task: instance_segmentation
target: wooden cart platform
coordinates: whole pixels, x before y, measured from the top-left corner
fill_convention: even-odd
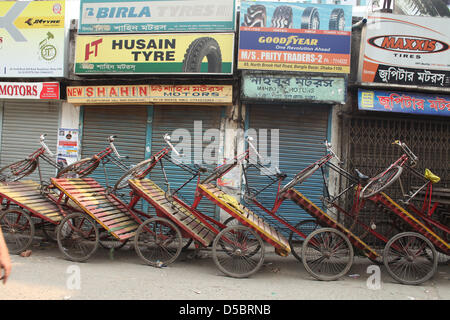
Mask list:
[[[312,216],[316,218],[323,223],[323,224],[336,229],[342,232],[347,235],[351,243],[356,247],[364,251],[370,258],[375,259],[380,255],[358,237],[323,211],[297,190],[292,188],[286,192],[284,196],[289,199],[290,199],[298,205],[304,210]]]
[[[199,219],[185,207],[175,201],[170,201],[166,199],[164,191],[150,179],[130,179],[128,182],[133,191],[152,205],[158,213],[162,213],[163,215],[171,220],[181,228],[195,240],[199,242],[206,247],[212,243],[216,234],[213,230]]]
[[[116,238],[120,240],[125,240],[134,236],[140,224],[129,212],[127,208],[112,197],[107,195],[106,190],[96,181],[92,178],[82,178],[60,179],[52,178],[51,180],[54,185],[73,201],[85,212]]]
[[[421,234],[431,241],[439,250],[447,255],[450,255],[450,245],[444,240],[440,237],[434,232],[417,219],[414,216],[384,193],[385,192],[380,192],[369,199],[376,203],[380,203],[405,221],[417,232]]]
[[[255,230],[263,239],[275,247],[277,253],[282,256],[287,256],[291,250],[288,242],[281,233],[276,230],[271,226],[267,222],[252,211],[235,200],[234,201],[230,198],[231,196],[227,194],[212,184],[199,184],[198,189],[201,193],[243,224],[248,226]]]
[[[0,198],[10,203],[13,203],[35,215],[36,215],[49,222],[56,224],[63,219],[63,215],[58,205],[40,192],[40,185],[32,180],[22,180],[20,181],[0,183]]]

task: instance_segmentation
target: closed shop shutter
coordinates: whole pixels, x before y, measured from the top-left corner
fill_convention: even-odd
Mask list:
[[[129,159],[121,159],[127,166],[134,165],[143,160],[145,156],[146,130],[147,118],[147,108],[136,106],[89,106],[84,108],[83,132],[82,137],[82,158],[86,158],[91,157],[109,146],[108,137],[112,135],[117,136],[114,143],[120,155],[129,157]],[[125,172],[110,162],[106,166],[108,185],[112,187],[116,182]],[[90,176],[97,180],[101,185],[106,186],[106,179],[103,168],[101,164]],[[111,156],[116,157],[112,152]]]
[[[328,121],[330,106],[290,106],[268,105],[251,105],[249,109],[249,128],[258,131],[267,128],[268,144],[261,143],[258,147],[260,151],[267,149],[267,157],[271,157],[270,129],[279,129],[279,169],[288,176],[284,181],[282,185],[286,184],[299,172],[322,157],[326,153],[323,141],[327,139]],[[318,206],[322,207],[321,197],[324,191],[323,179],[319,169],[307,180],[296,188]],[[277,214],[281,216],[293,226],[303,219],[310,219],[309,215],[291,201],[284,201]],[[277,183],[262,192],[258,198],[266,208],[271,209],[273,206],[277,189]],[[267,177],[262,176],[254,169],[249,171],[249,186],[259,190],[270,181]],[[253,205],[249,204],[251,208],[260,214],[286,235],[290,232],[286,227]]]
[[[194,140],[194,121],[201,121],[202,131],[202,136],[205,131],[209,129],[220,129],[221,107],[203,106],[199,107],[195,106],[155,106],[154,111],[152,134],[152,154],[167,146],[163,138],[166,133],[171,134],[177,129],[183,129],[188,131],[191,135],[191,141],[193,145],[201,145],[203,150],[197,150],[197,152],[203,152],[204,148],[211,143],[206,141]],[[192,175],[165,160],[165,169],[171,189],[174,190],[183,185]],[[181,197],[191,204],[194,198],[196,183],[195,179],[180,190]],[[215,210],[215,206],[207,200],[203,199],[198,207],[201,212],[217,219],[218,217]],[[165,180],[160,166],[156,166],[152,173],[151,177],[160,187],[166,190]],[[215,164],[202,164],[209,169],[213,169],[217,164],[217,160]],[[192,146],[191,151],[191,167],[194,159],[194,147]],[[176,145],[179,141],[174,139],[173,144]],[[218,155],[213,155],[218,160]]]
[[[0,165],[4,166],[23,159],[41,147],[39,138],[41,134],[47,134],[45,142],[51,151],[56,155],[57,138],[58,128],[61,108],[58,102],[40,102],[5,101],[3,104],[3,115],[1,144]],[[50,177],[54,177],[57,169],[41,159],[39,163],[44,181],[48,181]],[[26,178],[39,182],[38,168],[34,173]]]

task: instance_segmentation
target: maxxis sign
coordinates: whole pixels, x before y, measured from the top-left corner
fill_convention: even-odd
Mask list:
[[[343,5],[334,5],[295,3],[248,1],[242,1],[241,6],[239,41],[238,69],[271,70],[331,73],[350,73],[350,59],[352,7]]]
[[[112,0],[80,0],[80,19],[79,34],[108,33],[138,33],[171,32],[223,32],[235,30],[235,0],[222,0],[218,1],[204,0],[134,0],[130,1]]]
[[[0,77],[64,77],[64,25],[65,17],[64,13],[65,1],[1,1],[0,6]]]
[[[361,81],[391,84],[414,85],[438,87],[450,87],[450,52],[449,48],[450,40],[448,29],[448,18],[392,15],[393,14],[383,14],[379,16],[369,16],[364,43],[364,54],[362,60]]]
[[[199,34],[190,33],[188,34],[160,34],[106,35],[98,36],[78,35],[76,40],[75,69],[75,74],[95,74],[120,73],[125,74],[154,73],[159,74],[170,73],[191,74],[196,73],[219,74],[232,74],[233,66],[234,34],[230,33],[203,33]]]

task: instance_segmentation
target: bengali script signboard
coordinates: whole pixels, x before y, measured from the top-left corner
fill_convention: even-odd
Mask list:
[[[284,75],[252,74],[243,76],[242,99],[294,101],[318,101],[336,103],[345,103],[346,83],[344,77],[320,77],[322,76]]]
[[[191,104],[207,104],[232,105],[232,85],[118,85],[116,86],[81,86],[67,87],[67,98],[68,102],[76,105],[85,104],[151,104],[155,103],[162,104],[172,104],[176,103]]]
[[[222,0],[218,1],[204,0],[134,0],[130,1],[110,0],[81,0],[80,7],[80,19],[79,34],[108,33],[143,33],[166,32],[222,32],[235,30],[235,0]]]
[[[414,16],[408,16],[388,14],[369,15],[364,43],[364,52],[361,71],[361,81],[391,84],[413,85],[439,87],[450,87],[450,38],[448,30],[449,18]]]
[[[358,89],[358,106],[359,110],[372,111],[376,111],[406,113],[422,115],[450,116],[450,96],[435,94],[422,94],[406,92],[391,92],[383,91]]]

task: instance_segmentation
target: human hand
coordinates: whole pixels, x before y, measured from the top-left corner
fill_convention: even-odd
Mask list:
[[[7,251],[5,252],[0,253],[0,280],[3,280],[3,284],[6,284],[6,282],[10,274],[11,270],[11,263],[9,254]]]

